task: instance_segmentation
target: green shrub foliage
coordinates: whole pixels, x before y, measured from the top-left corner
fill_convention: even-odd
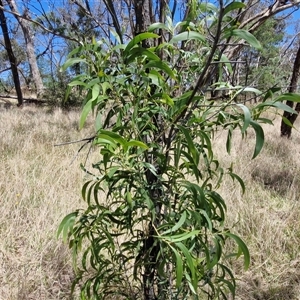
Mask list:
[[[270,121],[259,116],[269,106],[288,109],[285,105],[273,98],[272,90],[266,96],[264,102],[250,109],[245,105],[236,103],[237,96],[242,93],[259,91],[246,87],[233,87],[223,78],[232,72],[231,63],[225,54],[226,44],[231,38],[235,41],[242,39],[259,50],[260,45],[254,37],[246,31],[237,29],[230,20],[230,13],[244,5],[240,2],[234,2],[221,9],[209,4],[204,8],[210,29],[207,33],[202,25],[183,22],[173,25],[173,21],[168,18],[166,24],[157,23],[150,26],[149,31],[138,35],[126,43],[121,45],[116,36],[115,45],[102,40],[83,45],[71,53],[63,69],[75,64],[84,64],[86,72],[76,77],[69,85],[69,94],[74,86],[79,86],[86,96],[79,127],[83,127],[89,113],[94,112],[96,133],[92,143],[99,151],[99,160],[93,164],[94,170],[87,170],[93,177],[83,185],[82,196],[88,207],[84,210],[79,210],[66,216],[59,227],[59,231],[72,249],[77,277],[73,286],[79,285],[82,299],[204,299],[224,299],[235,294],[236,281],[232,271],[226,264],[225,256],[236,257],[242,256],[245,269],[249,267],[250,257],[247,247],[241,239],[224,226],[226,211],[226,201],[217,191],[223,177],[229,175],[245,189],[242,179],[229,168],[222,167],[213,154],[213,135],[218,129],[228,135],[226,147],[230,153],[232,133],[237,129],[245,136],[249,127],[254,129],[256,136],[253,158],[259,153],[263,145],[264,137],[262,128],[258,123]],[[211,87],[228,90],[227,98],[215,102],[209,99],[207,91]],[[228,240],[235,242],[236,251],[227,254],[224,247]],[[164,42],[156,32],[162,32],[166,38]],[[218,71],[219,82],[211,82]],[[298,98],[294,95],[288,95],[291,99]]]

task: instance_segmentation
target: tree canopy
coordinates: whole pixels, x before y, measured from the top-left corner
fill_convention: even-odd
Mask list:
[[[64,89],[68,80],[68,73],[60,74],[60,68],[67,58],[67,54],[80,43],[89,41],[94,38],[97,40],[106,39],[115,44],[117,40],[124,42],[128,41],[139,33],[147,31],[150,24],[172,22],[185,21],[178,30],[184,30],[194,24],[202,27],[202,33],[207,34],[208,26],[206,16],[210,15],[211,19],[220,5],[219,1],[213,1],[204,9],[206,2],[193,0],[151,1],[124,0],[120,1],[105,0],[97,1],[57,1],[53,0],[41,1],[11,1],[0,3],[2,9],[8,22],[8,33],[13,45],[12,50],[16,58],[21,85],[30,87],[39,94],[53,95],[53,91],[58,91],[58,87]],[[255,35],[262,45],[262,52],[255,52],[242,46],[242,44],[228,44],[224,50],[229,59],[242,61],[234,66],[235,71],[230,80],[235,84],[243,83],[247,84],[253,80],[258,87],[263,85],[267,88],[275,84],[285,85],[282,78],[290,78],[292,66],[292,59],[287,60],[283,54],[288,51],[287,46],[288,35],[286,18],[299,8],[295,1],[251,1],[238,2],[224,1],[225,5],[232,2],[232,6],[240,7],[239,10],[232,10],[227,26],[241,30],[246,29]],[[14,84],[12,74],[9,70],[9,58],[3,60],[1,73],[3,85],[10,87]],[[163,33],[164,27],[157,33],[162,35],[157,43],[168,40],[168,35]],[[286,74],[272,72],[278,70],[278,64],[284,67]],[[73,72],[79,72],[80,65],[72,67]],[[2,43],[2,53],[8,50]],[[262,71],[256,77],[258,65]]]

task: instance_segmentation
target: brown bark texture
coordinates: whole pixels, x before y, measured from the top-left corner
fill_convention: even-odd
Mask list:
[[[290,93],[294,93],[297,91],[297,87],[300,73],[300,46],[299,46],[296,57],[294,63],[291,81],[290,83],[289,90]],[[286,136],[284,137],[291,138],[292,128],[291,126],[287,124],[282,120],[281,123],[281,136]],[[298,115],[296,114],[290,113],[285,111],[283,115],[289,122],[293,125],[296,120]],[[294,106],[294,102],[290,101],[287,101],[286,104],[292,108],[294,108],[298,114],[300,111],[300,103],[296,103],[295,109]]]
[[[14,83],[17,95],[18,102],[18,106],[21,106],[23,102],[23,98],[21,88],[18,70],[16,57],[14,55],[9,35],[5,15],[2,9],[0,9],[0,18],[1,26],[3,34],[5,46],[9,59],[11,67],[13,78]],[[0,5],[3,6],[2,0],[0,0]]]
[[[26,51],[30,68],[31,73],[35,86],[37,93],[38,96],[43,94],[44,90],[44,87],[40,72],[38,66],[36,57],[35,52],[33,34],[30,27],[30,23],[28,20],[30,19],[29,12],[28,10],[25,11],[22,18],[19,15],[17,7],[15,0],[7,0],[7,2],[10,8],[21,27],[24,35],[26,46]]]

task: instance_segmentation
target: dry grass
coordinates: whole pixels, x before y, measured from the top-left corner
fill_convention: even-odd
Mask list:
[[[55,111],[51,113],[31,108],[0,110],[0,158],[1,162],[0,203],[0,300],[55,299],[69,299],[70,286],[73,276],[69,251],[62,241],[56,239],[56,233],[59,222],[68,213],[84,205],[80,198],[80,190],[85,178],[78,164],[85,159],[86,149],[70,164],[79,147],[77,144],[59,147],[52,145],[65,141],[76,140],[90,135],[92,129],[77,131],[78,113]],[[243,197],[239,186],[227,178],[219,191],[228,203],[228,225],[234,228],[234,232],[242,236],[250,248],[252,259],[251,269],[244,273],[241,262],[232,261],[236,275],[240,279],[236,299],[245,300],[293,300],[300,299],[300,171],[300,134],[294,131],[292,140],[283,140],[279,138],[279,124],[277,120],[275,127],[266,127],[266,145],[260,156],[254,160],[250,160],[254,148],[254,135],[251,131],[246,141],[241,141],[240,137],[236,136],[231,156],[225,154],[225,137],[223,133],[214,140],[217,150],[217,156],[228,167],[233,160],[236,173],[246,180],[247,192]]]
[[[0,130],[0,159],[1,163],[0,176],[0,290],[0,300],[39,299],[68,299],[71,281],[73,277],[70,256],[67,246],[63,244],[61,240],[56,240],[56,231],[63,216],[75,209],[84,205],[80,200],[80,191],[83,180],[83,173],[79,167],[79,162],[84,160],[84,153],[70,165],[71,161],[79,148],[78,144],[56,147],[52,145],[65,141],[76,140],[90,135],[85,131],[81,132],[77,130],[77,122],[79,114],[75,112],[64,113],[60,111],[49,113],[32,108],[0,110],[1,125]]]
[[[229,227],[235,226],[233,231],[243,237],[249,248],[252,261],[250,269],[245,273],[242,266],[233,261],[236,275],[239,279],[239,287],[237,293],[237,300],[293,300],[300,299],[300,157],[299,145],[300,141],[300,133],[293,130],[293,138],[290,140],[279,138],[280,119],[276,119],[275,126],[264,126],[266,141],[262,152],[256,159],[251,160],[255,145],[254,132],[250,132],[247,139],[243,141],[237,134],[235,138],[234,147],[230,156],[225,154],[225,135],[221,136],[216,139],[215,143],[219,159],[228,166],[234,161],[234,171],[244,179],[247,187],[245,195],[241,195],[241,190],[238,184],[233,183],[230,178],[226,179],[220,191],[227,201],[228,207],[228,219]],[[299,128],[299,122],[295,126]]]

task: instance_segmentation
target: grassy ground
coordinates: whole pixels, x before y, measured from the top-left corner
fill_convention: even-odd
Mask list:
[[[54,147],[55,144],[87,137],[92,134],[92,124],[82,131],[77,130],[78,112],[64,112],[57,110],[51,113],[33,108],[0,110],[1,125],[0,130],[0,240],[0,300],[55,299],[69,299],[68,295],[73,276],[69,251],[66,245],[56,238],[57,225],[66,214],[84,205],[80,198],[80,190],[85,178],[78,165],[85,160],[87,148],[76,155],[81,144],[76,144]],[[300,299],[300,148],[300,134],[294,130],[292,140],[283,140],[279,138],[279,124],[277,120],[274,127],[266,127],[266,144],[262,154],[256,160],[250,161],[254,148],[254,134],[250,132],[246,141],[241,141],[240,137],[236,135],[231,157],[225,153],[225,134],[217,135],[214,142],[218,150],[216,155],[227,167],[233,160],[235,172],[246,180],[247,192],[243,197],[237,184],[226,178],[220,192],[228,203],[228,225],[234,227],[233,231],[241,235],[249,246],[252,258],[251,268],[245,273],[242,268],[242,262],[232,262],[239,286],[236,299],[245,300],[265,300],[269,299],[286,300]],[[89,160],[93,161],[93,153]]]
[[[242,266],[234,265],[235,272],[239,280],[239,287],[236,299],[243,300],[291,300],[300,299],[300,157],[299,145],[300,141],[300,133],[294,130],[292,140],[283,139],[279,137],[280,120],[276,119],[273,126],[264,126],[266,142],[262,152],[256,159],[251,160],[254,149],[255,141],[254,132],[250,132],[247,139],[243,140],[236,134],[234,147],[230,156],[225,153],[225,136],[221,135],[216,140],[216,147],[219,159],[228,166],[234,161],[234,170],[246,181],[246,193],[242,196],[241,189],[227,177],[220,191],[227,201],[228,209],[228,222],[233,231],[243,237],[249,248],[251,256],[251,267],[246,273],[242,271]]]
[[[0,232],[0,300],[39,299],[67,299],[73,275],[71,269],[70,255],[67,248],[61,241],[56,239],[57,227],[64,215],[83,205],[80,201],[80,191],[83,180],[83,173],[79,167],[79,163],[84,160],[84,151],[71,163],[79,147],[78,143],[54,148],[54,144],[89,136],[88,131],[78,132],[77,127],[78,113],[72,112],[66,114],[59,111],[48,113],[29,108],[0,111],[1,126],[0,131]]]

